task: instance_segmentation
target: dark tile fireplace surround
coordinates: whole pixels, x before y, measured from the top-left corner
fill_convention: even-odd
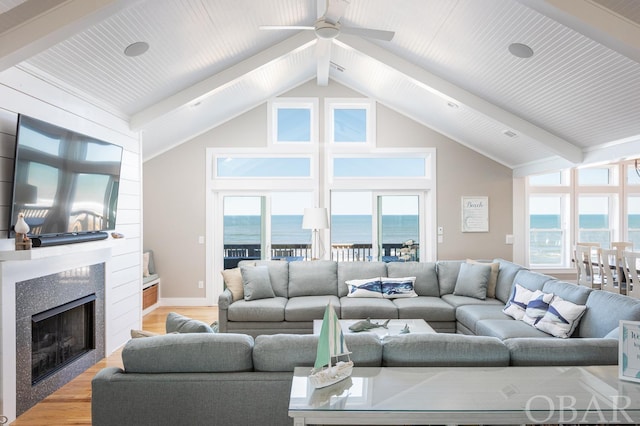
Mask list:
[[[101,263],[23,281],[16,283],[16,415],[20,415],[44,398],[71,380],[104,357],[105,314],[104,310],[105,264]],[[52,324],[56,321],[49,315],[62,313],[54,310],[60,307],[65,307],[59,311],[65,312],[55,328]],[[34,321],[42,320],[40,333],[37,337],[32,335]],[[75,307],[69,302],[87,302],[85,310]],[[43,375],[34,382],[35,376],[43,367],[49,367]],[[72,325],[71,321],[85,321],[85,324]],[[87,335],[83,326],[88,326],[91,332]],[[38,348],[31,348],[34,339]],[[86,344],[86,348],[80,348],[80,343]],[[71,311],[65,311],[70,307],[75,308]],[[54,358],[59,362],[54,366]]]

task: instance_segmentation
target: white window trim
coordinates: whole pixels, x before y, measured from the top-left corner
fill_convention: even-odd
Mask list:
[[[324,103],[325,123],[325,139],[332,149],[343,149],[352,150],[355,148],[368,150],[374,148],[376,144],[375,136],[376,132],[376,104],[374,100],[367,98],[326,98]],[[334,132],[334,113],[335,109],[348,109],[364,109],[366,112],[366,140],[361,142],[335,142],[333,138]]]
[[[286,146],[286,147],[317,145],[319,140],[319,102],[318,98],[275,98],[268,101],[267,115],[268,121],[267,125],[268,133],[268,146]],[[311,113],[310,116],[310,141],[280,141],[276,138],[278,134],[277,111],[279,108],[302,109],[309,109]]]

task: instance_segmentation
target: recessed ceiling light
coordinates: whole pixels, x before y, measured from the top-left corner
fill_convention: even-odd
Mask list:
[[[125,48],[124,52],[126,56],[133,57],[135,57],[144,54],[149,48],[149,44],[145,42],[134,42]]]
[[[511,43],[508,48],[509,52],[513,55],[520,58],[528,58],[532,57],[534,53],[531,47],[521,43]]]
[[[450,108],[455,109],[456,109],[460,106],[454,102],[450,101],[448,102],[447,103],[447,104]]]
[[[517,136],[517,133],[511,130],[504,130],[502,133],[508,137],[512,138]]]

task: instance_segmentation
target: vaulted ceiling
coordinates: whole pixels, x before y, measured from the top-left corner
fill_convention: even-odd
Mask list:
[[[391,42],[343,33],[323,44],[331,43],[329,80],[351,88],[513,169],[516,176],[560,167],[640,156],[640,0],[351,0],[338,22],[344,27],[365,27],[396,32]],[[142,132],[144,160],[149,159],[317,76],[319,56],[315,31],[259,29],[265,25],[311,26],[326,10],[325,0],[0,0],[0,72],[15,66],[129,121],[131,128]],[[129,57],[123,52],[132,42],[146,41],[150,48],[140,56]],[[512,55],[508,47],[517,42],[531,47],[534,56],[526,59]]]

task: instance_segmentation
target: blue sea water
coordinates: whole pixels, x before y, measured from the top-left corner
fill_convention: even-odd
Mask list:
[[[331,243],[372,243],[372,217],[368,215],[332,215],[331,220]],[[261,224],[259,216],[224,216],[224,244],[260,244]],[[272,244],[311,244],[311,230],[302,229],[302,215],[273,215],[272,220]],[[382,243],[401,243],[409,239],[418,240],[418,215],[385,215],[382,219]]]

